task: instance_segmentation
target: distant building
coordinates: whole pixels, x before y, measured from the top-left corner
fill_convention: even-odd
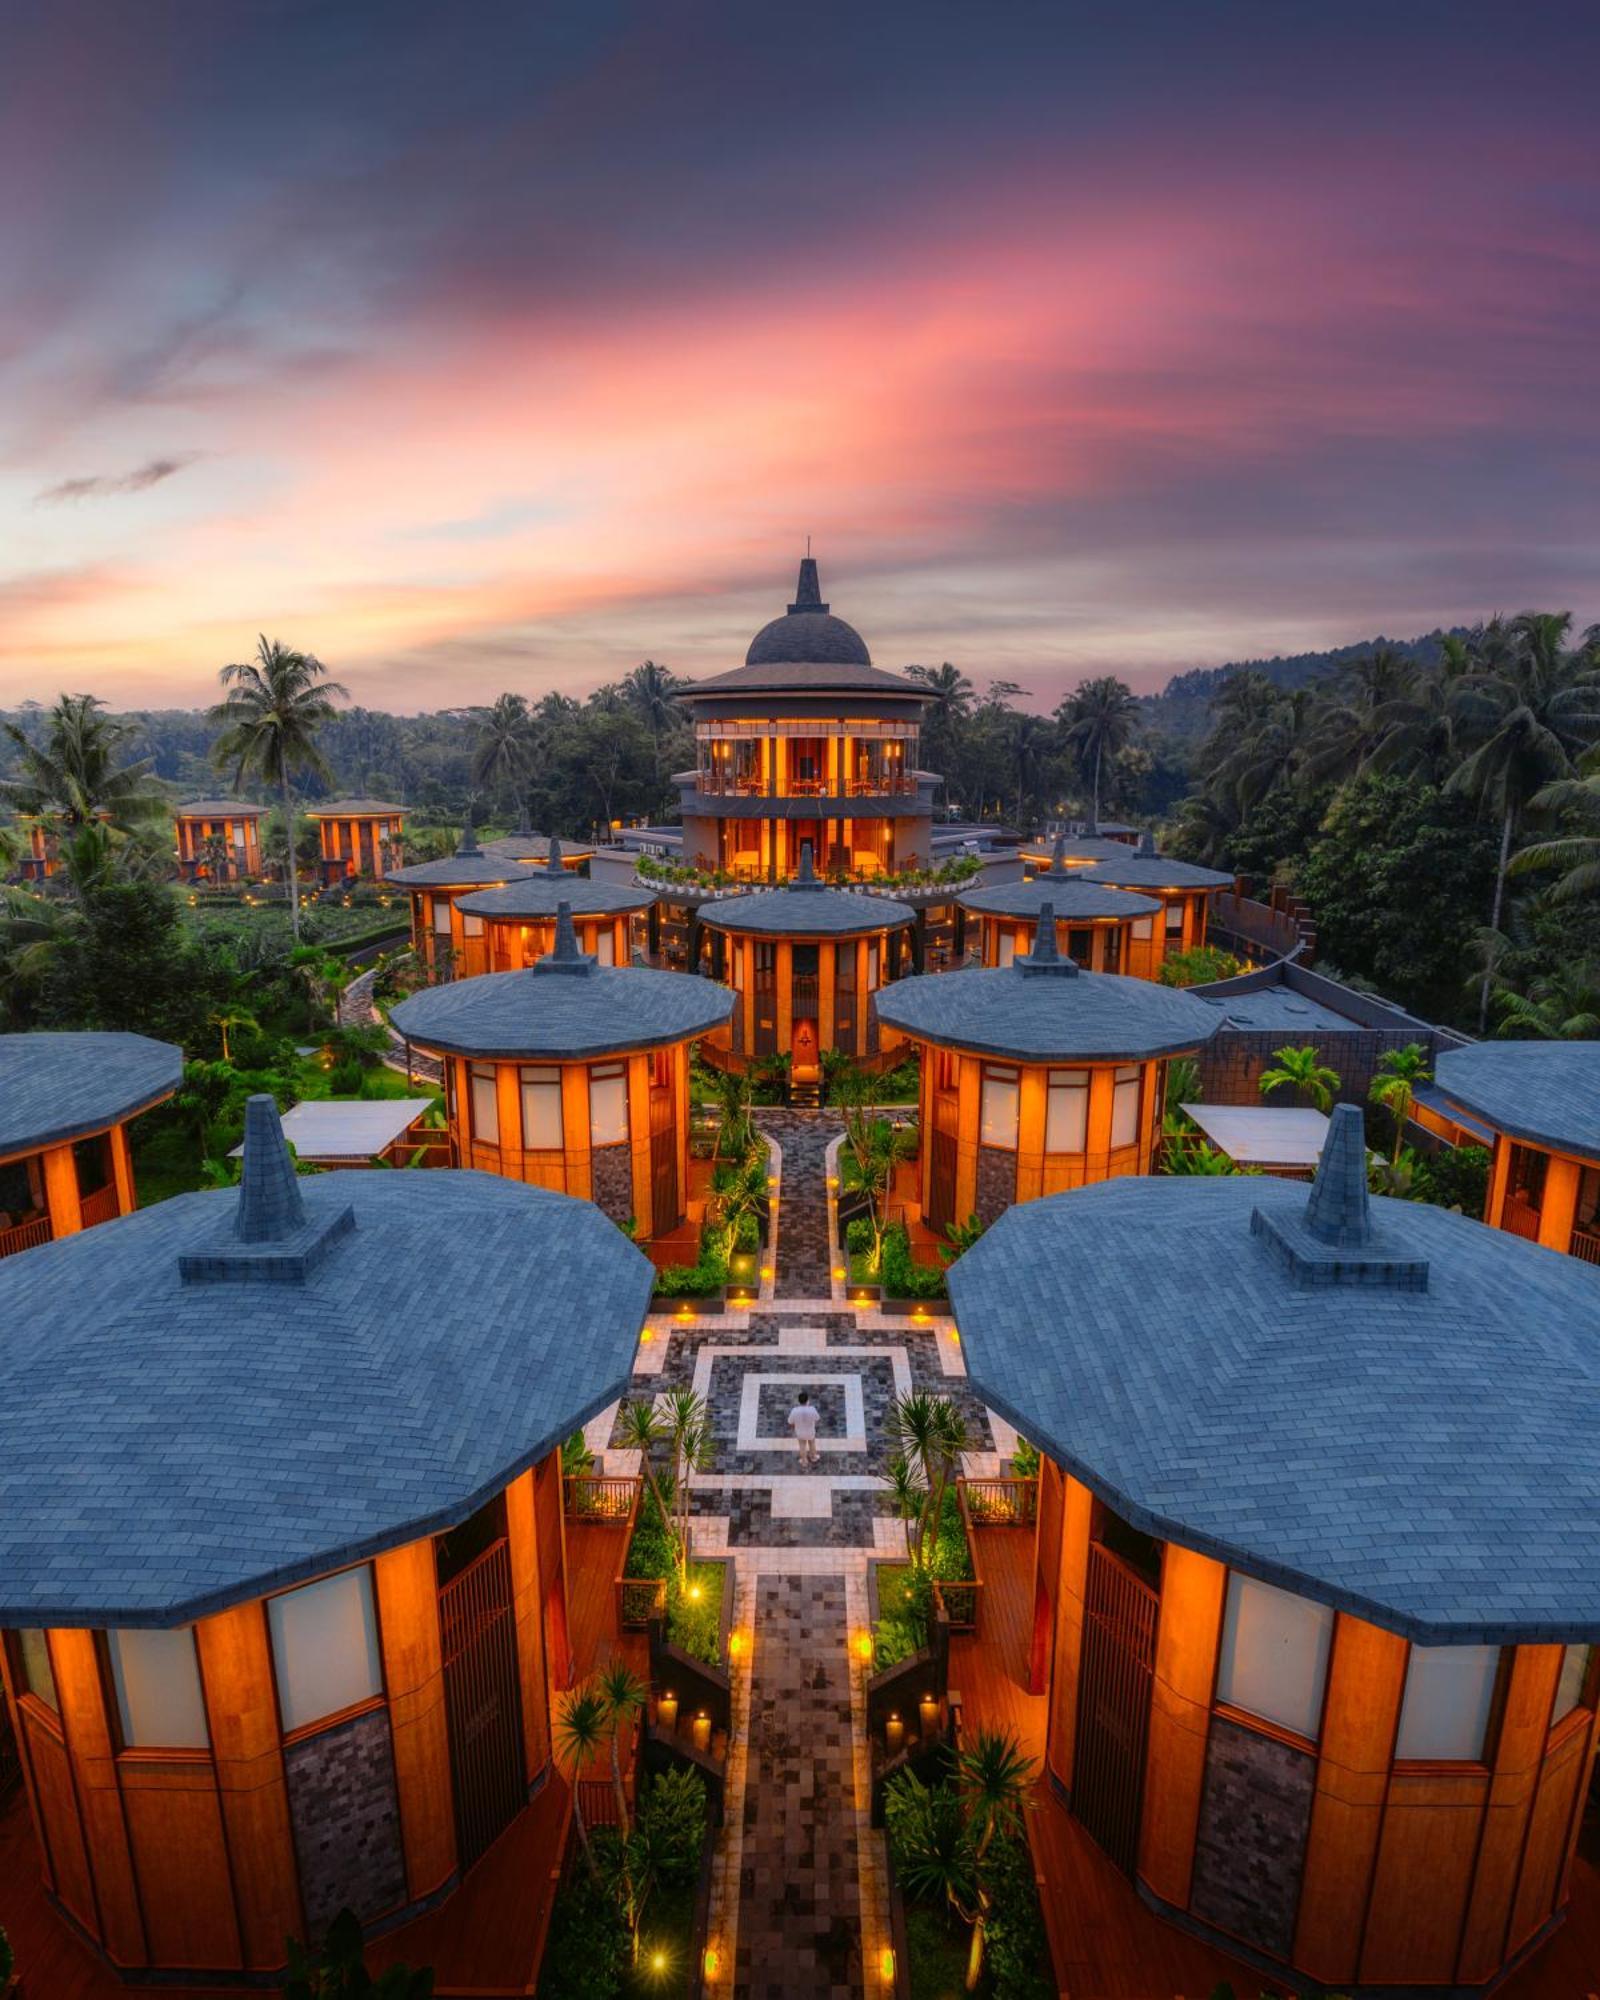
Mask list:
[[[199,799],[173,808],[179,875],[182,880],[226,883],[258,880],[262,877],[261,823],[267,815],[267,807],[236,799]]]
[[[308,808],[308,816],[317,822],[320,842],[319,871],[324,884],[331,886],[356,877],[380,879],[404,863],[402,839],[405,807],[365,798],[345,798]]]
[[[386,879],[406,891],[411,905],[412,948],[431,977],[472,976],[489,970],[487,946],[481,921],[466,925],[454,914],[457,899],[478,889],[498,887],[526,871],[520,862],[482,850],[469,824],[463,828],[455,854],[438,860],[391,868]]]

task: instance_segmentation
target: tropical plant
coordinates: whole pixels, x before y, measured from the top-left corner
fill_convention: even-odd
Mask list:
[[[953,1399],[919,1390],[894,1398],[885,1417],[885,1433],[895,1453],[905,1460],[923,1494],[916,1518],[908,1523],[908,1549],[913,1565],[920,1568],[931,1551],[932,1536],[943,1517],[944,1498],[968,1441],[964,1417]]]
[[[939,1244],[939,1256],[944,1264],[949,1265],[955,1261],[976,1243],[983,1234],[986,1226],[975,1212],[960,1222],[952,1221],[945,1226],[944,1241]]]
[[[1422,1044],[1410,1043],[1401,1048],[1382,1051],[1369,1091],[1369,1099],[1387,1110],[1393,1123],[1394,1133],[1391,1162],[1398,1165],[1406,1127],[1414,1105],[1416,1087],[1432,1079],[1429,1051]]]
[[[1515,1039],[1588,1040],[1600,1037],[1600,965],[1586,962],[1560,966],[1531,980],[1526,995],[1508,987],[1497,994],[1495,1005],[1499,1017],[1498,1036]]]
[[[331,773],[318,743],[319,730],[336,715],[333,697],[346,698],[344,686],[328,679],[321,661],[259,635],[255,660],[223,666],[218,679],[229,693],[209,714],[223,728],[212,755],[219,768],[231,765],[236,790],[248,773],[276,786],[286,827],[295,825],[290,784],[296,771],[325,778]],[[291,852],[286,859],[293,935],[298,943],[301,929],[297,859]]]
[[[1523,847],[1511,858],[1508,873],[1515,876],[1554,866],[1563,872],[1547,892],[1552,903],[1568,903],[1600,893],[1600,773],[1581,778],[1563,779],[1542,788],[1529,802],[1532,811],[1565,815],[1580,828]],[[1583,760],[1592,769],[1595,759],[1592,753]]]
[[[489,707],[478,710],[478,733],[471,764],[473,782],[520,802],[534,755],[538,732],[526,697],[518,693],[501,693]]]
[[[670,1457],[670,1490],[674,1507],[669,1522],[676,1557],[679,1588],[689,1588],[690,1532],[693,1474],[710,1469],[715,1460],[715,1437],[707,1398],[684,1386],[667,1393],[662,1411],[662,1422]]]
[[[1258,1079],[1258,1087],[1263,1098],[1279,1087],[1291,1087],[1323,1113],[1329,1113],[1342,1080],[1337,1072],[1322,1064],[1314,1046],[1307,1045],[1298,1047],[1288,1046],[1274,1052],[1275,1067],[1263,1071]]]
[[[915,1155],[917,1144],[916,1130],[886,1118],[869,1117],[860,1105],[846,1108],[845,1182],[867,1196],[872,1233],[870,1268],[875,1274],[881,1266],[885,1233],[888,1226],[888,1203],[899,1164]]]
[[[1213,1147],[1203,1140],[1195,1141],[1186,1139],[1182,1133],[1172,1132],[1167,1135],[1162,1154],[1162,1172],[1169,1176],[1226,1177],[1256,1171],[1239,1166],[1227,1153]]]
[[[595,1459],[583,1431],[579,1429],[574,1431],[564,1440],[561,1450],[562,1470],[564,1477],[580,1477],[592,1471]]]
[[[1180,988],[1209,983],[1234,977],[1243,969],[1240,960],[1234,955],[1208,943],[1170,954],[1161,964],[1157,977],[1161,984]]]
[[[714,1215],[722,1261],[728,1262],[746,1230],[746,1223],[753,1232],[767,1209],[766,1163],[763,1157],[753,1153],[742,1160],[723,1160],[714,1164],[706,1204]]]
[[[650,734],[657,785],[662,781],[662,743],[680,716],[673,697],[681,682],[670,671],[652,660],[647,659],[634,668],[622,683],[623,698]]]
[[[1111,675],[1082,681],[1073,695],[1055,711],[1063,727],[1063,742],[1091,787],[1093,819],[1098,823],[1101,810],[1103,768],[1107,757],[1114,759],[1128,746],[1138,715],[1138,702],[1126,684]]]
[[[568,1767],[574,1822],[589,1871],[598,1882],[600,1870],[582,1807],[580,1773],[601,1754],[608,1740],[611,1713],[604,1695],[591,1682],[565,1692],[559,1701],[555,1722],[555,1749],[558,1762]]]
[[[166,797],[151,777],[152,760],[118,761],[137,732],[129,725],[108,717],[103,700],[90,694],[61,695],[46,717],[44,739],[38,744],[17,724],[4,722],[4,733],[17,751],[20,775],[0,783],[0,797],[18,813],[48,819],[71,832],[103,821],[125,832],[166,812]]]
[[[351,1910],[343,1907],[332,1920],[314,1958],[297,1939],[287,1942],[288,1970],[281,1990],[288,2000],[357,2000],[357,1996],[366,1996],[366,2000],[429,2000],[434,1990],[434,1973],[428,1969],[415,1971],[397,1964],[375,1976],[366,1969],[361,1925]]]
[[[666,1426],[652,1401],[630,1400],[622,1403],[619,1409],[615,1437],[618,1449],[636,1450],[640,1456],[640,1468],[664,1531],[670,1520],[669,1512],[656,1470],[654,1455],[656,1450],[667,1438]]]

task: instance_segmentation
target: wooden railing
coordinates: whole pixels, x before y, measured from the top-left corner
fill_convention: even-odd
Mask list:
[[[1037,1518],[1038,1479],[1007,1476],[994,1478],[964,1478],[958,1481],[958,1491],[964,1496],[970,1521],[981,1526],[1031,1526]]]
[[[1540,1212],[1525,1201],[1512,1197],[1505,1202],[1502,1212],[1502,1228],[1525,1239],[1537,1242],[1540,1228]]]
[[[617,1621],[620,1628],[626,1630],[646,1629],[655,1619],[664,1619],[667,1614],[667,1578],[634,1578],[618,1573],[614,1579]]]
[[[1580,1229],[1573,1231],[1569,1244],[1569,1254],[1595,1265],[1600,1265],[1600,1236],[1592,1231]]]
[[[42,1216],[22,1224],[0,1231],[0,1258],[52,1241],[52,1226],[48,1216]]]
[[[640,1500],[643,1480],[638,1476],[607,1476],[587,1474],[567,1474],[564,1478],[564,1513],[569,1524],[613,1525],[623,1520],[631,1524]]]
[[[120,1212],[116,1187],[114,1183],[109,1183],[81,1199],[80,1208],[83,1227],[87,1229],[115,1218]]]
[[[947,1615],[951,1633],[974,1633],[978,1632],[984,1585],[971,1512],[969,1508],[965,1479],[957,1479],[957,1498],[965,1533],[972,1571],[971,1578],[933,1578],[934,1601]]]

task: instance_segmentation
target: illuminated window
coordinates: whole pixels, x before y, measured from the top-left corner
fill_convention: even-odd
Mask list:
[[[1045,1151],[1052,1154],[1081,1154],[1086,1150],[1090,1077],[1089,1070],[1068,1069],[1048,1071]]]
[[[449,935],[451,928],[451,907],[448,898],[436,897],[431,902],[433,928],[436,934]]]
[[[1019,1106],[1019,1083],[1017,1070],[986,1067],[982,1079],[980,1140],[982,1144],[1002,1148],[1013,1149],[1017,1146]]]
[[[463,936],[470,938],[482,937],[484,931],[484,920],[482,916],[464,912],[462,916]]]
[[[113,1630],[106,1634],[124,1748],[206,1748],[209,1737],[192,1627],[178,1630]]]
[[[1559,1721],[1585,1703],[1590,1664],[1595,1648],[1586,1644],[1569,1644],[1564,1651],[1552,1719]]]
[[[1138,1142],[1141,1101],[1141,1070],[1136,1064],[1117,1067],[1114,1074],[1112,1112],[1111,1145],[1117,1147],[1133,1145]]]
[[[363,1566],[268,1600],[268,1612],[283,1729],[291,1731],[340,1712],[382,1692],[382,1675],[369,1569]]]
[[[1165,905],[1165,929],[1169,939],[1182,932],[1184,925],[1184,904],[1179,901]]]
[[[1153,935],[1153,917],[1144,917],[1134,920],[1131,926],[1131,934],[1133,938],[1144,941],[1150,940]]]
[[[21,1628],[17,1634],[22,1688],[55,1711],[60,1708],[45,1630],[37,1628]]]
[[[1396,1760],[1479,1761],[1483,1756],[1500,1660],[1500,1648],[1486,1645],[1411,1647],[1395,1752]]]
[[[880,982],[880,943],[876,940],[869,942],[868,954],[867,991],[872,992],[878,990]]]
[[[1015,935],[1008,931],[1002,931],[998,938],[998,965],[1003,968],[1013,965],[1016,955],[1016,942]]]
[[[589,1074],[590,1140],[592,1147],[625,1142],[629,1135],[626,1070],[622,1063],[592,1067]]]
[[[599,963],[604,966],[612,966],[615,962],[615,942],[612,927],[608,924],[597,929],[593,937],[593,949]]]
[[[499,1144],[498,1104],[496,1069],[491,1065],[470,1065],[469,1076],[472,1138],[485,1143]]]
[[[1317,1737],[1334,1617],[1332,1609],[1235,1572],[1230,1575],[1219,1662],[1217,1699],[1309,1738]]]
[[[522,1142],[525,1149],[559,1151],[563,1145],[562,1095],[560,1069],[554,1066],[523,1066],[519,1071],[521,1098]]]

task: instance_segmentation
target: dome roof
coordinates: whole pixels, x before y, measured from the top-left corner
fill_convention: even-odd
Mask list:
[[[831,614],[828,604],[821,600],[817,563],[810,555],[801,560],[796,599],[782,617],[770,621],[754,637],[746,654],[746,666],[811,663],[869,666],[873,663],[866,644],[852,626]]]

